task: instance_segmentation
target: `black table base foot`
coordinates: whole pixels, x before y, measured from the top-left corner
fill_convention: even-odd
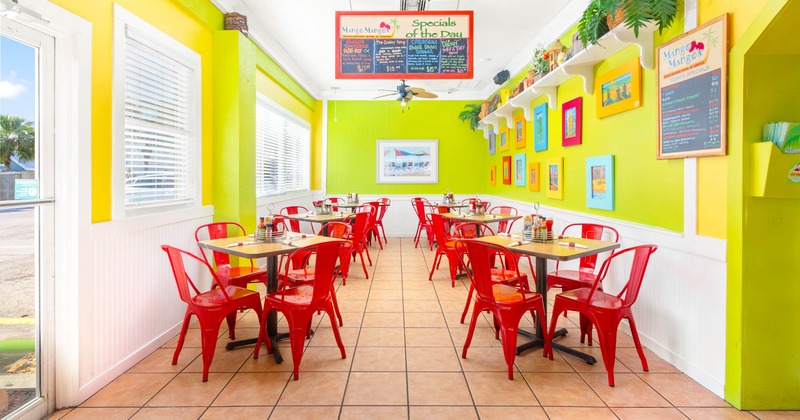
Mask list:
[[[519,334],[532,339],[532,341],[517,346],[516,354],[519,355],[524,351],[530,349],[543,347],[544,341],[533,333],[523,330],[519,330]],[[552,344],[553,348],[565,353],[573,356],[585,361],[588,364],[592,365],[596,363],[596,359],[592,356],[566,346],[553,342]],[[564,336],[568,333],[564,327],[555,331],[553,339]]]
[[[289,333],[279,333],[269,338],[272,346],[272,354],[274,358],[276,363],[279,364],[283,362],[283,359],[278,346],[278,342],[289,337]],[[252,338],[243,340],[231,341],[225,345],[226,350],[231,350],[237,347],[254,344],[257,342],[258,338]]]

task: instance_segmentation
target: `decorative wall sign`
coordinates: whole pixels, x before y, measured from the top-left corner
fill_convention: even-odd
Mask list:
[[[526,153],[517,153],[514,158],[514,166],[515,170],[514,174],[514,185],[519,186],[526,186],[526,175],[525,171],[527,166],[526,163]]]
[[[378,140],[376,150],[376,183],[396,183],[405,184],[438,183],[438,140]]]
[[[526,121],[523,114],[521,114],[514,119],[515,137],[515,149],[524,148],[526,145]]]
[[[659,100],[659,131],[657,157],[661,159],[725,155],[727,136],[727,64],[728,50],[727,13],[674,39],[659,46],[656,54]]]
[[[548,146],[548,122],[547,124],[548,116],[548,104],[545,102],[534,108],[533,118],[534,120],[534,151],[542,151],[547,150]]]
[[[614,210],[614,158],[612,154],[605,156],[586,158],[586,191],[587,207],[608,210]]]
[[[608,72],[598,76],[597,81],[595,94],[597,105],[597,117],[602,118],[641,106],[641,69],[638,56],[629,61]]]
[[[491,186],[495,186],[497,181],[496,176],[496,165],[493,165],[489,167],[489,181]]]
[[[498,151],[502,152],[510,149],[510,145],[508,135],[508,129],[504,126],[498,131]]]
[[[512,175],[512,167],[511,156],[503,156],[502,160],[503,180],[503,184],[511,185]]]
[[[473,75],[473,11],[336,11],[336,79],[471,79]]]
[[[582,141],[582,95],[563,104],[562,105],[562,146],[580,145]]]
[[[551,158],[547,160],[547,174],[548,178],[547,189],[547,198],[563,199],[563,159],[559,157],[560,158]]]
[[[541,175],[539,162],[532,162],[528,164],[528,182],[529,190],[535,192],[539,192],[540,190]]]

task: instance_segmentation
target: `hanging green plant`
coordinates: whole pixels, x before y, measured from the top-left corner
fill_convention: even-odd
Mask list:
[[[466,104],[465,109],[460,112],[458,116],[459,120],[463,122],[467,122],[472,131],[475,131],[478,127],[480,120],[479,114],[481,113],[482,104]]]
[[[655,23],[660,33],[672,24],[677,13],[678,5],[678,0],[591,0],[578,23],[578,32],[584,45],[597,44],[598,40],[610,29],[614,27],[613,22],[620,21],[627,27],[633,29],[634,35],[638,38],[640,29],[651,22]]]

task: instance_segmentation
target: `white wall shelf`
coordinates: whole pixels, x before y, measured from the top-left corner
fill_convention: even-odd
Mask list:
[[[653,41],[653,33],[656,29],[655,25],[651,24],[639,29],[639,39],[634,36],[633,30],[621,25],[616,27],[600,39],[598,44],[590,46],[576,54],[560,66],[544,76],[508,102],[484,118],[481,122],[485,137],[488,138],[490,130],[496,132],[501,119],[505,117],[507,128],[513,128],[512,114],[514,109],[520,108],[524,110],[525,119],[532,122],[533,116],[530,107],[530,103],[542,95],[546,95],[551,109],[556,110],[558,101],[557,94],[558,87],[575,76],[580,76],[583,80],[584,91],[589,95],[594,95],[594,66],[633,44],[638,46],[641,65],[646,69],[654,70]]]

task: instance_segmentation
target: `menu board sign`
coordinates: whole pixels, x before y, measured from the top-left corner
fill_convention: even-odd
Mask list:
[[[726,79],[728,47],[727,28],[727,13],[681,36],[661,45],[657,52],[657,66],[659,98],[659,128],[658,159],[726,155],[727,83]]]
[[[446,79],[468,79],[473,77],[473,11],[402,11],[380,12],[351,12],[341,11],[336,13],[336,79],[423,79],[427,78]]]

